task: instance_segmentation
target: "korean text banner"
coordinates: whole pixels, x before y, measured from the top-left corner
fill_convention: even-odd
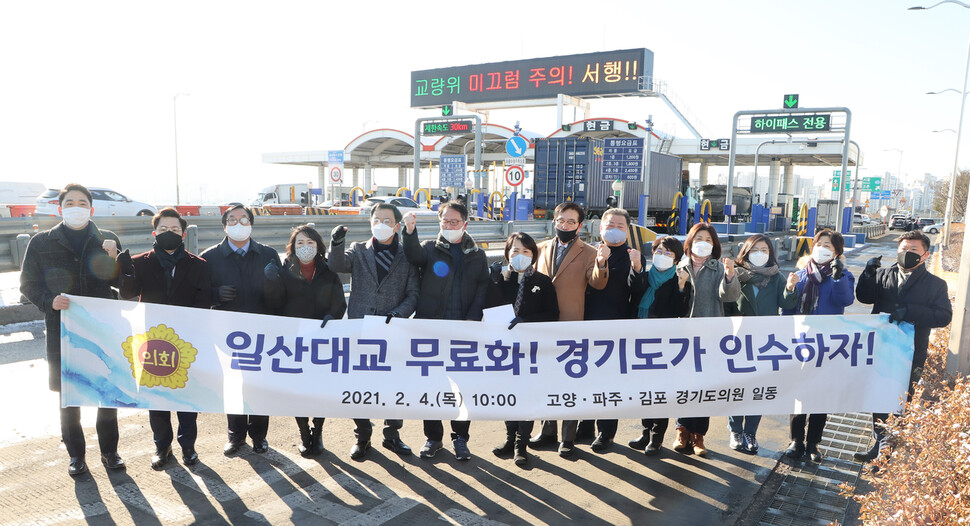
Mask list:
[[[508,331],[506,323],[397,319],[386,325],[383,317],[331,321],[321,330],[319,321],[71,296],[71,306],[62,313],[62,401],[65,406],[123,407],[239,414],[375,418],[501,420],[663,417],[894,411],[906,390],[913,352],[913,326],[892,324],[882,315],[753,317],[522,323]]]

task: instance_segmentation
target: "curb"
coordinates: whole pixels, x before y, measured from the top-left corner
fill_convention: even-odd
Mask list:
[[[32,304],[18,304],[8,306],[0,307],[0,325],[5,325],[22,322],[40,320],[44,319],[44,315],[37,307]]]

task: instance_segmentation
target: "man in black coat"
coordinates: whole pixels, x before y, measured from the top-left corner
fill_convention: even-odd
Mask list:
[[[72,183],[66,186],[58,196],[62,222],[50,230],[36,234],[27,246],[21,274],[21,293],[45,314],[49,387],[52,391],[60,392],[61,382],[60,311],[69,308],[70,302],[64,294],[103,298],[117,298],[112,286],[117,284],[117,261],[120,243],[115,233],[100,230],[90,219],[93,212],[92,195],[84,186]],[[79,407],[61,407],[60,412],[62,439],[70,457],[69,474],[73,476],[87,472],[85,457],[85,440],[81,424]],[[96,423],[102,462],[108,469],[122,469],[125,465],[117,451],[118,437],[117,408],[99,408]]]
[[[872,313],[889,313],[891,321],[912,323],[915,327],[913,360],[911,372],[909,392],[911,397],[913,390],[913,384],[919,380],[926,360],[930,329],[947,326],[952,318],[952,307],[949,301],[946,282],[928,271],[924,264],[928,257],[930,244],[928,237],[918,230],[911,230],[898,237],[897,263],[886,269],[880,269],[881,256],[870,259],[858,280],[855,294],[860,302],[873,305]],[[854,454],[856,460],[867,461],[876,458],[882,448],[887,447],[885,431],[882,424],[888,417],[888,413],[873,413],[873,435],[876,441],[868,452]]]
[[[266,300],[266,279],[267,267],[273,269],[271,273],[279,273],[280,259],[276,250],[251,239],[252,225],[254,221],[253,213],[243,205],[234,205],[226,210],[222,217],[222,223],[227,236],[222,242],[205,250],[201,255],[208,267],[211,281],[213,309],[261,314],[274,314]],[[232,456],[244,445],[247,432],[253,441],[253,452],[263,453],[268,450],[267,436],[269,417],[262,415],[228,415],[228,440],[224,448],[224,454]]]
[[[416,228],[416,217],[412,212],[404,216],[405,231],[403,237],[403,244],[406,258],[411,265],[418,267],[421,278],[421,288],[414,318],[481,321],[488,282],[487,257],[465,230],[467,226],[467,208],[456,202],[449,202],[440,206],[438,213],[440,228],[438,238],[419,243]],[[443,426],[440,421],[425,420],[423,425],[427,441],[418,454],[422,458],[431,458],[442,448]],[[451,421],[452,437],[457,460],[470,460],[470,453],[467,447],[470,425],[469,421]]]
[[[203,259],[186,251],[183,244],[186,233],[187,223],[174,208],[163,208],[152,218],[154,242],[154,249],[132,257],[125,251],[118,258],[121,275],[120,296],[125,299],[138,297],[141,302],[209,309],[211,302],[211,287],[208,269]],[[152,469],[161,470],[172,454],[173,432],[170,411],[149,410],[149,419],[156,449],[151,461]],[[197,413],[178,411],[178,441],[182,449],[182,457],[185,465],[195,465],[199,460],[194,446],[197,436]]]

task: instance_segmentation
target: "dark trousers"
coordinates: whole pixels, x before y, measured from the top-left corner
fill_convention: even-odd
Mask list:
[[[153,435],[155,445],[157,450],[163,450],[171,446],[173,439],[173,430],[171,422],[171,411],[149,410],[149,420]],[[183,451],[193,450],[197,436],[197,413],[178,411],[177,415],[178,425],[178,442]]]
[[[678,418],[675,425],[685,427],[690,432],[705,435],[709,429],[710,421],[710,417],[690,417],[686,418]]]
[[[254,443],[265,440],[268,430],[269,416],[257,415],[227,415],[228,425],[228,438],[230,442],[237,443],[244,442],[248,433]]]
[[[70,457],[85,457],[86,446],[84,434],[80,419],[80,407],[75,407],[60,408],[60,418],[62,438]],[[100,450],[104,454],[117,452],[119,434],[116,408],[99,408],[97,413],[96,428]]]
[[[383,435],[385,439],[395,439],[400,440],[400,436],[399,432],[403,425],[403,419],[387,419],[389,420],[384,420]]]
[[[354,419],[355,425],[354,433],[358,443],[363,443],[371,439],[373,427],[369,419]],[[384,420],[383,435],[385,439],[400,439],[399,431],[403,426],[403,419],[391,419],[389,420]]]
[[[614,440],[618,426],[618,420],[614,419],[609,420],[596,420],[596,425],[598,432],[602,434],[604,438]]]
[[[585,437],[587,436],[591,436],[595,434],[595,420],[584,420],[580,421],[576,421],[576,435]]]
[[[810,444],[816,444],[821,441],[824,428],[827,418],[827,414],[812,414],[808,415],[802,414],[790,416],[790,436],[793,441],[798,442],[806,442]],[[807,437],[805,429],[806,417],[807,415],[808,424]]]
[[[429,440],[438,441],[442,441],[443,437],[443,425],[441,421],[424,420],[423,424],[425,436]],[[452,439],[459,437],[469,440],[470,421],[451,421]]]
[[[309,423],[310,422],[309,417],[295,417],[298,427],[301,431],[310,432],[311,430]],[[322,431],[322,426],[326,418],[320,417],[313,417],[313,428],[318,430]]]
[[[665,434],[669,425],[669,419],[664,418],[662,419],[642,419],[641,422],[643,429],[642,433],[644,437],[648,437],[653,442],[658,443],[662,443]]]
[[[513,439],[518,435],[518,440],[527,440],[529,439],[534,427],[534,420],[529,420],[527,421],[505,421],[505,424],[508,438]]]

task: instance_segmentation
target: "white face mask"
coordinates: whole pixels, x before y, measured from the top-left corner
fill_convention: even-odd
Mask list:
[[[250,237],[252,229],[252,225],[235,224],[237,225],[227,225],[225,230],[229,238],[234,241],[241,242],[246,241]]]
[[[371,226],[372,235],[377,241],[382,242],[386,241],[394,235],[393,228],[385,224],[381,223],[378,223]]]
[[[748,261],[753,265],[759,267],[765,266],[769,259],[769,254],[765,252],[752,252],[748,254]]]
[[[91,214],[91,210],[83,207],[69,207],[61,209],[61,214],[62,219],[70,228],[79,229],[87,225],[90,220]]]
[[[834,252],[824,247],[820,246],[813,247],[812,255],[812,259],[818,264],[824,264],[832,260],[834,255]]]
[[[653,257],[653,267],[659,271],[665,271],[672,267],[674,263],[674,259],[672,257],[662,254],[655,254]]]
[[[527,270],[531,267],[532,263],[532,257],[521,254],[517,254],[511,258],[509,262],[512,269],[519,273],[523,272]]]
[[[619,229],[610,228],[601,233],[601,238],[605,243],[613,245],[618,244],[624,242],[627,238],[627,233]]]
[[[691,253],[699,257],[707,257],[712,254],[713,246],[712,244],[704,241],[701,241],[692,243],[691,249]]]
[[[316,246],[310,245],[301,245],[294,250],[295,254],[301,263],[306,264],[314,260],[317,254],[317,250]]]
[[[460,229],[456,230],[446,230],[442,229],[440,232],[440,236],[450,243],[457,243],[463,237],[464,231]]]

